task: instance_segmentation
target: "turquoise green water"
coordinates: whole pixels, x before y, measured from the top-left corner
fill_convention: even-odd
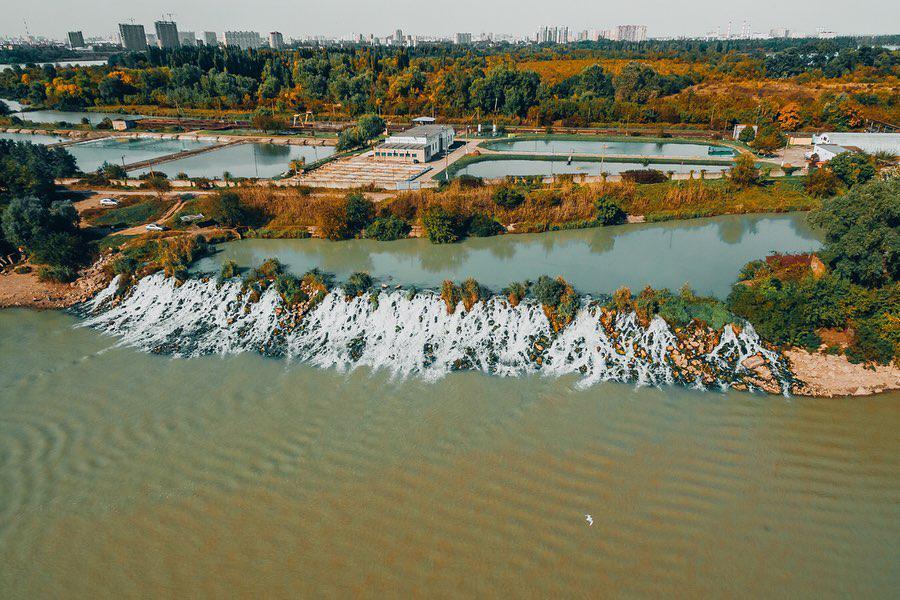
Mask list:
[[[281,174],[289,169],[291,161],[303,158],[308,164],[334,154],[334,146],[309,146],[283,145],[264,143],[238,145],[154,166],[154,170],[165,173],[172,179],[182,171],[192,177],[222,178],[223,172],[227,171],[234,177],[270,178]],[[139,175],[149,171],[142,168],[131,175]]]
[[[75,157],[79,168],[84,172],[94,171],[105,162],[122,165],[143,161],[187,150],[192,150],[210,146],[214,142],[199,140],[184,140],[149,138],[132,138],[112,137],[66,147],[68,151]]]
[[[647,156],[698,158],[706,158],[710,156],[709,150],[713,147],[708,144],[643,142],[639,141],[602,141],[543,139],[514,139],[488,143],[491,149],[506,152],[531,152],[547,154],[563,153],[578,154]]]
[[[811,400],[604,384],[581,391],[571,379],[504,379],[456,373],[436,383],[308,368],[250,355],[179,360],[113,347],[115,340],[75,326],[76,319],[59,312],[0,311],[0,587],[5,598],[242,597],[642,597],[893,598],[900,583],[900,396]]]
[[[17,142],[30,142],[30,143],[43,145],[54,144],[66,141],[70,141],[70,138],[39,134],[30,134],[10,133],[0,132],[0,139],[16,141]]]
[[[332,242],[320,240],[246,240],[222,245],[220,252],[199,262],[196,270],[217,271],[224,260],[234,260],[243,267],[256,266],[269,257],[276,257],[298,274],[316,266],[343,279],[356,270],[368,271],[373,276],[406,285],[438,287],[444,279],[460,280],[471,277],[496,291],[513,281],[536,278],[539,274],[562,275],[583,293],[611,293],[624,284],[637,291],[648,285],[676,289],[688,282],[700,293],[726,296],[741,267],[750,260],[761,258],[772,251],[791,252],[814,250],[821,245],[815,231],[809,228],[803,214],[731,216],[654,224],[629,225],[539,234],[508,235],[490,238],[473,238],[453,245],[433,245],[425,239],[410,239],[386,243],[367,240]]]

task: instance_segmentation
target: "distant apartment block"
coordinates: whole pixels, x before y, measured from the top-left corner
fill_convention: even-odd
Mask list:
[[[119,24],[119,31],[120,41],[123,47],[129,51],[143,51],[147,50],[147,39],[143,25],[127,24]]]
[[[158,47],[158,40],[156,35],[148,33],[147,35],[146,33],[146,43],[148,47]]]
[[[556,27],[542,26],[538,31],[536,35],[536,42],[539,43],[566,44],[570,42],[569,28],[565,26]]]
[[[179,42],[181,46],[196,46],[196,37],[194,31],[184,31],[178,33]]]
[[[472,43],[472,33],[455,33],[455,43],[458,45],[467,45]]]
[[[263,42],[259,32],[243,31],[227,31],[223,34],[226,47],[237,47],[243,49],[257,49],[263,46]]]
[[[216,33],[211,31],[204,31],[202,39],[205,45],[214,47],[218,45],[218,39]]]
[[[791,38],[791,31],[786,28],[774,28],[770,30],[769,35],[772,38]]]
[[[273,49],[278,50],[284,48],[284,39],[282,33],[275,31],[269,33],[269,47]]]
[[[167,49],[180,47],[180,42],[176,23],[172,21],[156,21],[155,28],[159,48]]]
[[[638,42],[642,42],[647,40],[647,25],[620,25],[611,30],[611,37],[609,38],[617,41]]]
[[[85,48],[85,43],[82,31],[72,31],[67,33],[67,39],[69,48]]]

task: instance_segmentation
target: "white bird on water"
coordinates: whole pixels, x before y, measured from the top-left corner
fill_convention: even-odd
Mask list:
[[[589,514],[585,514],[585,519],[589,526],[592,526],[593,524],[593,519],[591,515]]]

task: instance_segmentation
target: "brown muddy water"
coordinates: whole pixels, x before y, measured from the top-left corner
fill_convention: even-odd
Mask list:
[[[900,393],[860,399],[803,399],[605,384],[581,390],[572,379],[494,378],[472,373],[453,374],[433,384],[415,379],[398,381],[360,369],[347,375],[249,355],[179,360],[112,347],[116,340],[76,326],[76,318],[56,312],[1,311],[0,318],[0,589],[4,598],[99,597],[662,597],[897,597],[900,570]]]

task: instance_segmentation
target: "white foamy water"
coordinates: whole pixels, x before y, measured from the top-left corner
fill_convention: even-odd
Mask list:
[[[333,290],[297,324],[288,314],[273,286],[252,303],[241,292],[241,281],[190,280],[181,285],[156,273],[139,281],[121,302],[114,302],[116,281],[87,304],[85,325],[119,337],[120,344],[181,357],[255,352],[342,371],[364,366],[400,377],[416,376],[434,381],[455,370],[475,370],[499,376],[520,376],[539,372],[548,376],[579,375],[581,387],[604,381],[634,382],[639,385],[667,385],[683,381],[671,353],[679,340],[664,319],[657,317],[644,329],[633,313],[616,315],[611,336],[603,329],[600,306],[586,298],[572,323],[555,334],[540,305],[526,301],[512,308],[503,297],[494,297],[465,310],[462,305],[449,315],[443,301],[434,292],[421,292],[410,298],[407,291],[382,292],[374,304],[367,295],[348,300],[340,289]],[[786,394],[790,391],[786,368],[778,354],[765,348],[749,323],[738,333],[727,325],[716,348],[700,358],[714,368],[712,386],[724,389],[750,373],[740,363],[750,356],[761,355]]]

